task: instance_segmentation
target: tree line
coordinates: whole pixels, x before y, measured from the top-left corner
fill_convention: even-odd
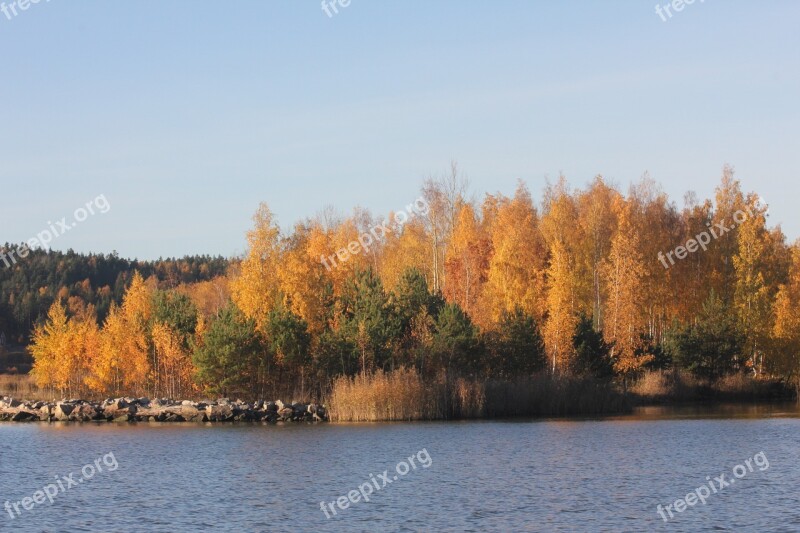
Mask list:
[[[267,204],[260,205],[247,236],[249,252],[229,264],[225,276],[176,288],[161,287],[158,281],[134,274],[120,305],[112,304],[101,322],[91,304],[70,308],[57,299],[34,335],[35,374],[42,384],[65,390],[88,390],[98,393],[137,392],[161,395],[208,393],[255,395],[290,393],[321,395],[334,376],[412,367],[427,378],[511,379],[536,373],[577,374],[627,381],[650,369],[684,368],[709,381],[736,372],[796,380],[800,361],[800,245],[788,243],[779,226],[769,227],[767,208],[755,193],[744,193],[731,168],[725,167],[714,198],[701,201],[688,193],[681,209],[647,176],[623,193],[599,176],[582,189],[572,190],[564,178],[546,187],[541,201],[536,203],[522,181],[512,197],[487,193],[480,202],[470,196],[455,164],[447,175],[425,181],[421,193],[429,209],[402,224],[357,209],[351,217],[337,216],[329,210],[282,232]],[[391,228],[380,241],[330,268],[322,260],[345,249],[378,223]],[[719,224],[730,229],[666,267],[660,257]]]
[[[226,274],[228,260],[221,257],[198,256],[179,259],[163,259],[149,262],[123,259],[116,254],[80,254],[73,251],[62,252],[51,250],[33,249],[28,256],[9,266],[0,265],[0,332],[4,333],[9,343],[20,344],[27,343],[35,325],[40,322],[55,301],[60,300],[73,309],[80,302],[93,305],[101,322],[107,316],[112,303],[120,303],[126,287],[130,284],[134,270],[146,277],[154,276],[161,286],[176,287],[183,284],[207,281]],[[6,243],[0,249],[7,250],[15,248],[13,244]]]

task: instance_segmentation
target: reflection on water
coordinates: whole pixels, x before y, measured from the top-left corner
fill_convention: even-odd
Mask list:
[[[659,406],[648,406],[636,408],[633,414],[624,418],[632,418],[638,420],[663,419],[721,418],[767,418],[771,417],[792,418],[800,417],[800,404],[796,402],[778,402],[763,404],[725,404],[710,406],[711,405],[694,404]]]
[[[120,467],[73,489],[13,520],[6,514],[0,517],[0,531],[192,532],[197,531],[714,531],[800,531],[797,489],[800,484],[800,411],[794,403],[753,406],[693,406],[641,408],[634,415],[607,419],[519,420],[438,423],[293,426],[158,424],[122,425],[0,424],[0,502],[16,502],[111,451]],[[770,460],[770,469],[747,476],[701,505],[685,510],[666,525],[655,509],[684,497],[710,477],[725,472],[762,451]],[[353,505],[329,519],[320,509],[320,502],[333,502],[364,482],[384,472],[423,448],[430,454],[431,464],[376,491],[370,501]]]

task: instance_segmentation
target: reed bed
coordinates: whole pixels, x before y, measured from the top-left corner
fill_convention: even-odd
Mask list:
[[[444,418],[438,399],[438,391],[432,386],[425,384],[417,372],[413,370],[400,369],[390,373],[382,372],[360,374],[351,378],[344,376],[336,378],[333,383],[329,401],[330,417],[332,421],[364,422],[370,421],[430,420]]]
[[[583,415],[590,416],[625,413],[631,411],[632,407],[627,399],[612,383],[591,378],[553,375],[543,373],[534,376],[507,381],[489,381],[486,387],[487,416],[492,417],[509,417],[522,416],[535,417]]]
[[[33,377],[27,374],[0,374],[0,397],[7,396],[27,400],[43,400],[54,397],[53,391],[46,389],[42,389],[37,386]]]
[[[631,386],[630,391],[638,403],[713,401],[787,400],[797,396],[791,385],[783,381],[764,377],[756,377],[750,374],[738,373],[725,376],[713,381],[701,380],[685,370],[647,371]]]
[[[347,422],[403,421],[418,420],[461,419],[490,417],[592,415],[626,412],[631,408],[626,399],[611,384],[586,378],[559,377],[545,374],[511,381],[480,381],[461,378],[449,380],[441,377],[427,382],[413,369],[401,369],[390,373],[380,372],[359,375],[352,378],[340,377],[333,382],[328,404],[332,421]]]

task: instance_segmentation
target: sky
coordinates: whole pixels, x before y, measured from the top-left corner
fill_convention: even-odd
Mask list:
[[[703,198],[712,196],[725,164],[733,165],[745,191],[757,191],[770,205],[770,223],[780,223],[791,241],[800,236],[800,217],[795,216],[800,160],[800,1],[698,0],[661,19],[652,0],[546,2],[542,1],[353,0],[328,16],[318,0],[156,1],[44,0],[14,14],[5,0],[7,15],[0,15],[0,242],[25,242],[66,216],[69,230],[51,241],[53,249],[108,253],[142,259],[200,254],[232,256],[246,251],[245,235],[260,201],[269,204],[283,229],[330,206],[345,214],[358,205],[382,216],[414,201],[425,177],[443,175],[456,160],[477,198],[488,192],[512,195],[520,178],[538,199],[545,184],[563,174],[574,187],[582,187],[599,173],[625,190],[647,171],[680,206],[688,189]],[[102,195],[111,207],[72,224],[76,211]]]

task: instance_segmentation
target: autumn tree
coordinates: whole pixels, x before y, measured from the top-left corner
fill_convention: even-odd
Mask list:
[[[213,279],[194,283],[184,284],[178,287],[177,291],[187,295],[201,314],[207,319],[216,316],[227,304],[231,297],[229,282],[227,276],[218,276]]]
[[[35,327],[31,351],[34,361],[31,373],[39,387],[57,389],[62,395],[71,390],[75,385],[73,377],[74,367],[85,363],[79,359],[80,354],[76,354],[76,347],[65,308],[58,300],[50,308],[45,324]]]
[[[513,199],[501,199],[491,231],[491,238],[493,254],[489,264],[484,300],[491,311],[493,322],[498,322],[504,311],[512,311],[518,306],[527,314],[542,322],[546,308],[545,290],[546,246],[540,231],[538,212],[534,206],[529,192],[524,184],[520,183]]]
[[[764,275],[764,261],[768,236],[763,208],[756,207],[752,195],[741,210],[734,213],[733,222],[738,224],[738,233],[737,237],[738,249],[732,260],[735,272],[735,280],[734,303],[738,317],[740,330],[746,340],[747,364],[755,372],[759,372],[763,365],[763,347],[766,343],[772,326],[771,306],[773,297]]]
[[[736,283],[736,274],[733,258],[738,252],[738,227],[734,220],[734,214],[744,210],[744,198],[739,181],[735,179],[733,167],[725,165],[721,181],[715,192],[715,207],[711,223],[709,227],[715,237],[713,245],[709,249],[709,254],[711,270],[706,274],[708,285],[726,305],[733,305]]]
[[[607,286],[604,267],[611,249],[611,242],[618,225],[617,218],[618,214],[614,207],[621,197],[619,192],[607,184],[601,176],[597,176],[586,191],[580,193],[577,198],[578,210],[578,220],[583,238],[578,247],[579,262],[583,264],[585,270],[590,278],[589,287],[589,294],[581,297],[584,302],[588,301],[592,311],[586,314],[593,316],[595,330],[604,328],[604,311],[605,291]]]
[[[616,371],[626,376],[639,372],[650,357],[646,355],[642,356],[636,354],[641,346],[642,335],[646,329],[644,306],[647,296],[643,291],[643,279],[647,273],[645,261],[640,251],[641,241],[639,229],[632,224],[632,206],[630,202],[619,200],[614,208],[618,211],[619,225],[617,232],[612,241],[611,251],[605,266],[608,298],[605,311],[606,319],[604,331],[607,343],[613,344],[612,352]]]
[[[473,207],[469,204],[464,204],[458,214],[452,236],[451,243],[445,265],[445,271],[447,282],[444,292],[444,297],[449,301],[455,302],[471,316],[476,317],[481,315],[481,323],[488,327],[488,317],[483,317],[480,299],[487,277],[490,244],[488,239],[484,234]]]
[[[779,287],[775,300],[775,321],[773,331],[774,343],[771,348],[773,356],[767,362],[767,367],[774,372],[787,376],[794,380],[800,390],[800,241],[792,247],[792,261],[787,282]]]
[[[254,226],[247,234],[248,248],[247,256],[241,262],[238,273],[231,282],[232,297],[237,306],[248,318],[253,318],[260,329],[264,326],[268,315],[279,296],[278,266],[280,262],[280,231],[274,219],[274,215],[266,204],[262,202],[253,218]]]
[[[549,249],[549,262],[546,273],[547,304],[547,317],[544,329],[544,336],[550,361],[551,371],[568,372],[573,363],[574,355],[572,340],[579,313],[590,311],[589,302],[581,299],[581,295],[586,295],[589,289],[589,280],[583,265],[578,260],[579,255],[578,248],[582,238],[582,228],[575,223],[578,218],[577,206],[562,176],[557,185],[548,187],[545,193],[545,207],[541,222],[542,233]]]
[[[463,204],[468,185],[467,181],[460,173],[457,163],[453,161],[448,173],[438,178],[428,177],[423,186],[423,197],[428,208],[424,216],[429,243],[430,269],[433,275],[431,287],[434,293],[445,290],[446,282],[445,264],[451,242],[452,233],[457,221],[458,213]]]
[[[87,379],[87,383],[92,390],[99,393],[116,394],[124,393],[133,394],[145,393],[151,382],[152,374],[150,323],[153,311],[152,287],[147,285],[139,273],[135,272],[128,288],[124,295],[121,308],[113,305],[104,323],[100,336],[98,352],[91,365],[91,374]]]
[[[432,288],[438,264],[432,265],[430,258],[432,254],[428,235],[426,231],[425,222],[418,216],[403,225],[400,232],[388,235],[382,252],[379,264],[380,276],[386,288],[390,290],[395,288],[406,271],[410,269],[415,269],[423,275],[428,285]]]
[[[639,250],[646,266],[642,273],[640,291],[648,296],[642,303],[641,311],[645,319],[646,330],[642,333],[656,345],[660,342],[663,333],[677,313],[675,301],[669,287],[682,280],[672,278],[681,272],[674,268],[665,269],[658,259],[659,255],[674,248],[677,242],[686,242],[688,238],[683,238],[681,215],[663,190],[649,175],[646,174],[630,188],[629,201],[632,206],[631,223],[638,228],[645,228],[640,233]]]
[[[281,302],[276,302],[275,307],[283,307],[301,319],[306,325],[309,331],[319,334],[326,326],[326,308],[329,304],[333,289],[333,283],[319,257],[318,240],[323,232],[322,228],[314,224],[297,224],[293,233],[283,240],[281,260],[277,267],[277,271],[280,287]]]
[[[185,342],[184,335],[166,322],[157,322],[153,325],[151,333],[156,364],[155,370],[156,374],[154,388],[156,395],[165,395],[171,398],[177,398],[191,394],[194,390],[193,384],[195,368]]]
[[[712,230],[713,203],[709,200],[700,203],[693,193],[687,193],[684,199],[685,205],[681,213],[681,235],[675,238],[675,243],[686,243],[691,239],[704,241],[709,241],[704,251],[690,254],[682,260],[674,259],[674,265],[664,257],[664,261],[667,266],[663,269],[668,269],[666,285],[674,312],[673,320],[688,321],[699,315],[711,289],[709,276],[715,271],[715,252],[711,249],[717,244],[713,239]],[[662,270],[658,265],[655,270]],[[667,251],[662,250],[666,255]]]

